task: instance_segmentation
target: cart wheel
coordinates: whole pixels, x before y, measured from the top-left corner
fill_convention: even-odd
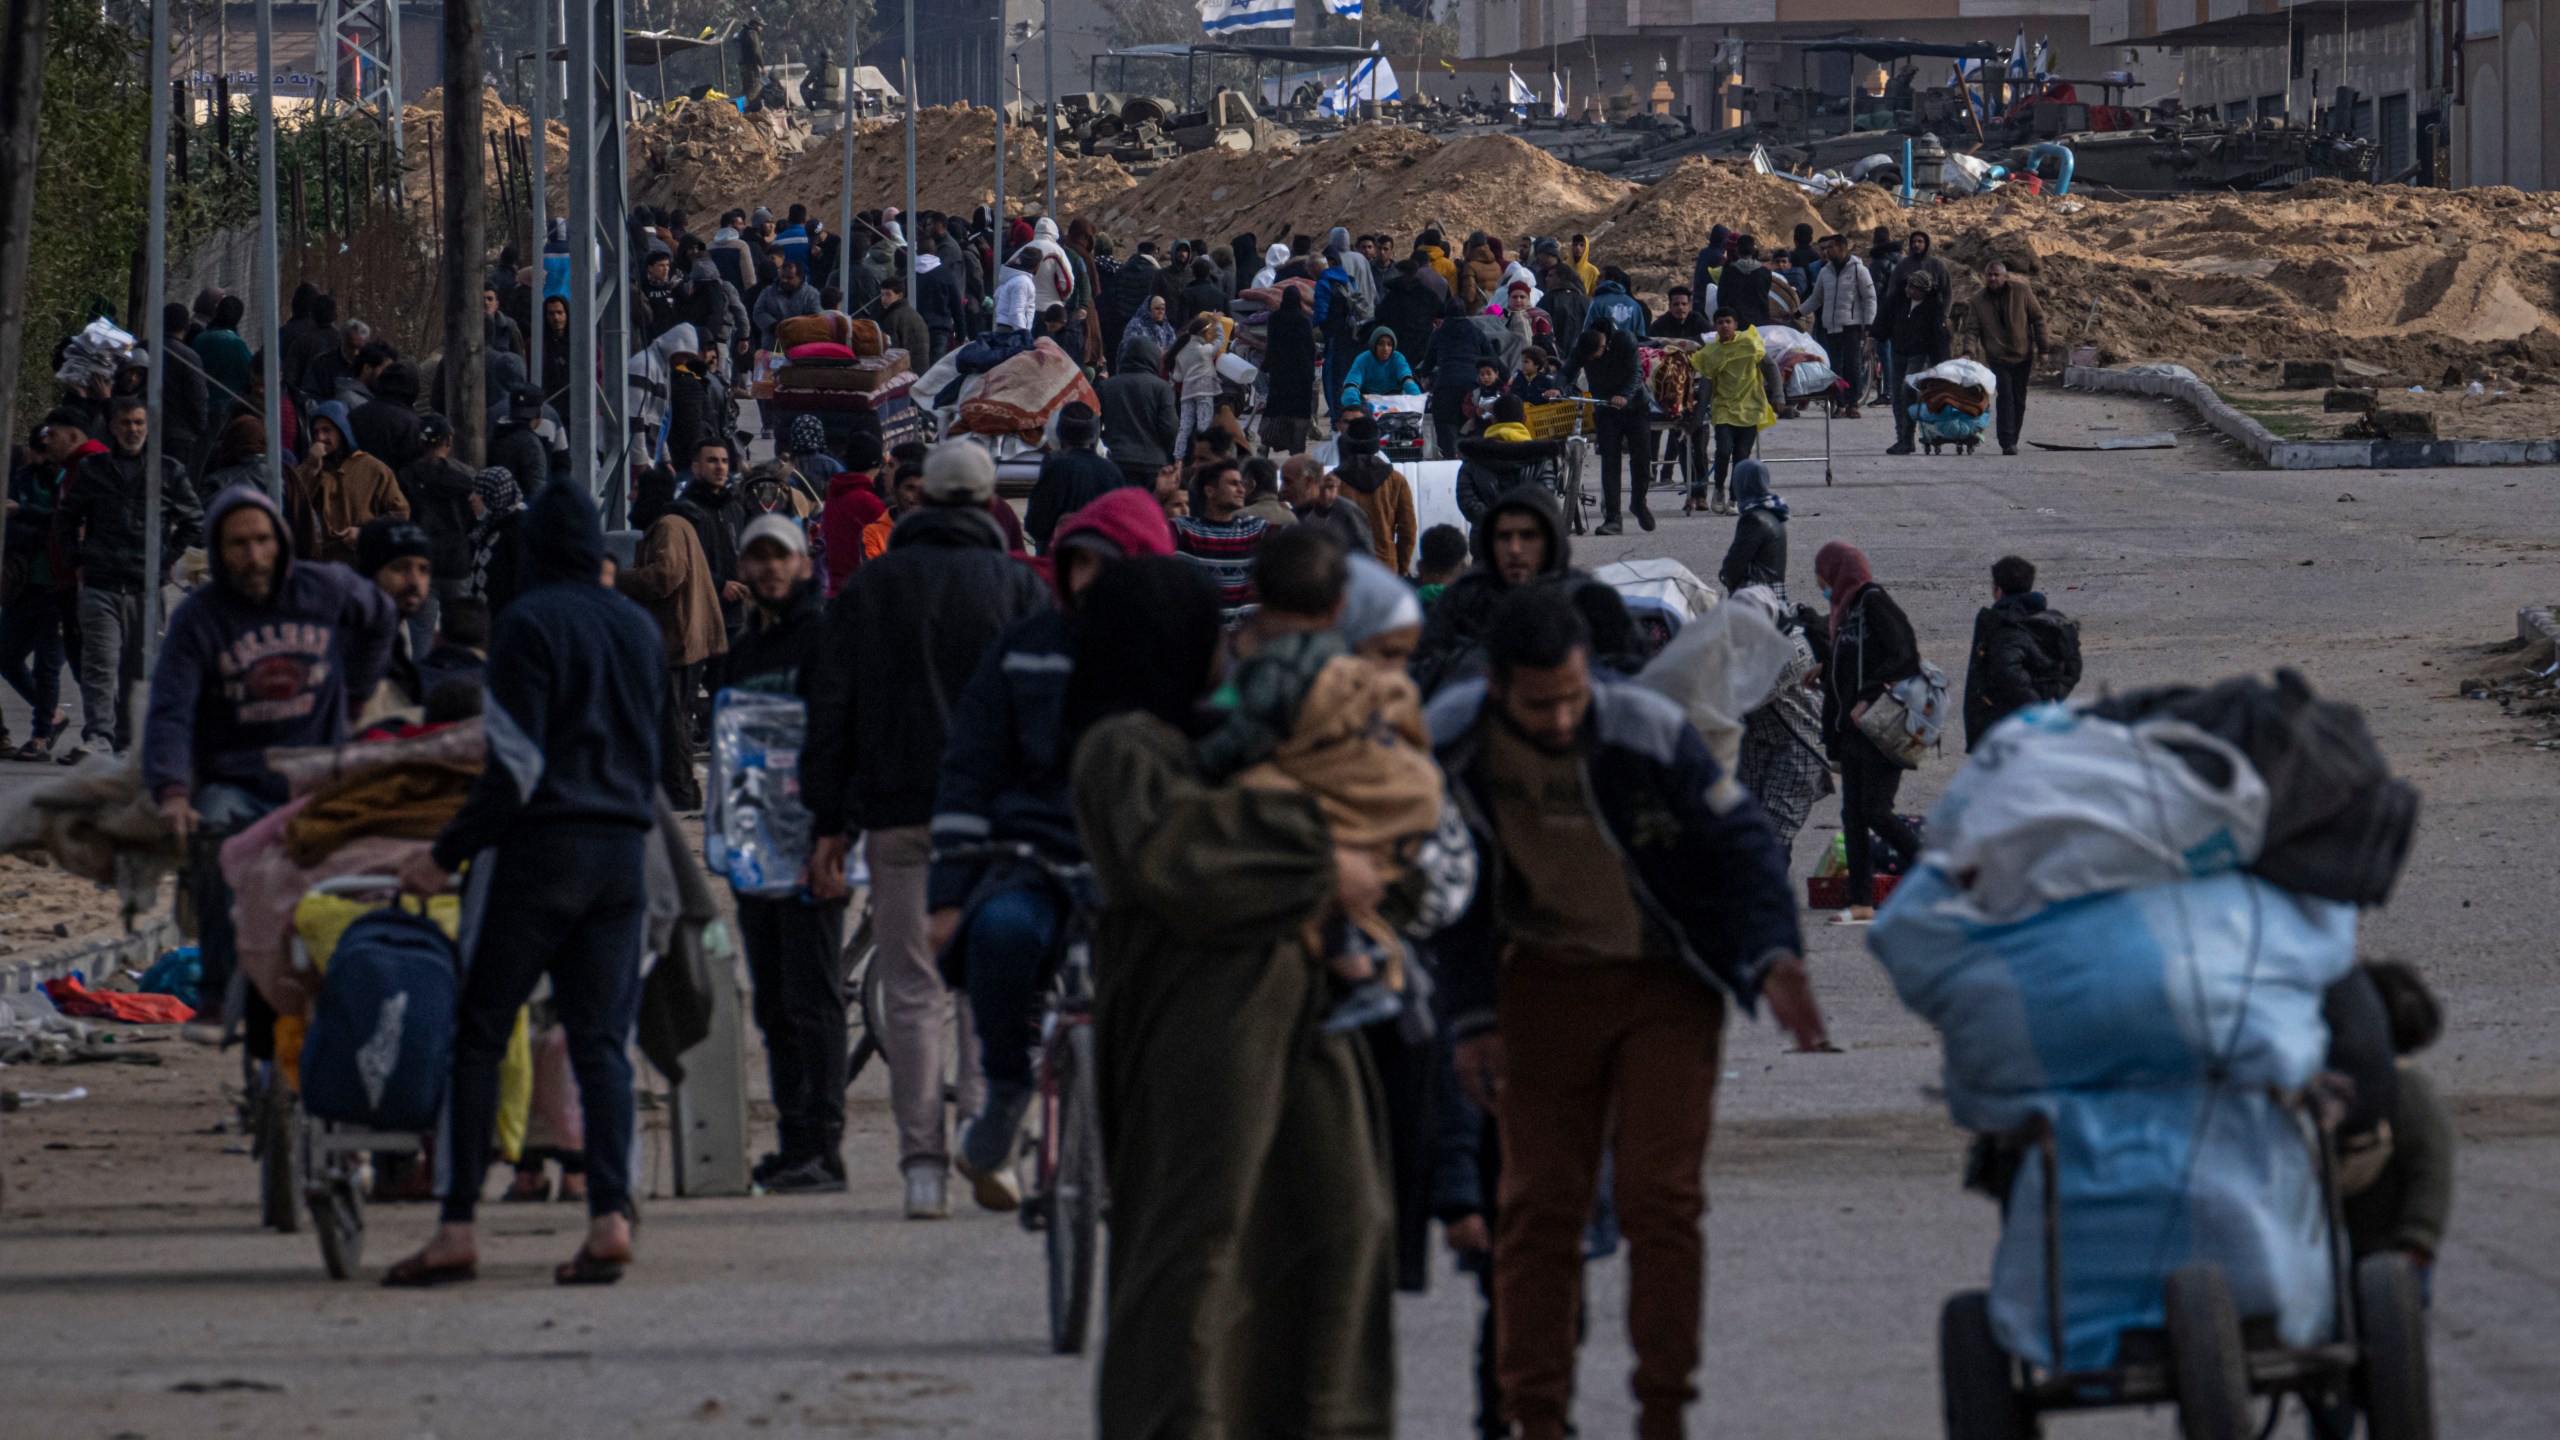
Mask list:
[[[2015,1363],[1999,1346],[1992,1332],[1986,1292],[1972,1291],[1951,1296],[1942,1310],[1939,1334],[1943,1408],[1947,1440],[2029,1440],[2041,1432],[2034,1412],[2015,1388]]]
[[[297,1132],[297,1101],[281,1075],[271,1069],[260,1095],[256,1116],[262,1224],[282,1234],[298,1231],[304,1178],[300,1162],[303,1147]]]
[[[2355,1277],[2360,1347],[2359,1381],[2369,1440],[2432,1440],[2434,1432],[2424,1304],[2415,1268],[2408,1256],[2396,1252],[2368,1256],[2356,1265]]]
[[[1052,1346],[1055,1354],[1081,1354],[1085,1348],[1093,1310],[1102,1214],[1106,1200],[1098,1116],[1098,1067],[1095,1032],[1091,1024],[1077,1024],[1066,1030],[1067,1048],[1060,1075],[1056,1172],[1050,1194],[1046,1230]]]
[[[2166,1282],[2165,1303],[2172,1390],[2178,1402],[2183,1440],[2248,1440],[2256,1433],[2250,1417],[2247,1359],[2237,1311],[2227,1278],[2218,1266],[2200,1262],[2177,1269]]]
[[[324,1264],[330,1279],[341,1280],[352,1278],[361,1262],[365,1230],[363,1198],[352,1166],[346,1174],[334,1176],[312,1188],[309,1202]]]

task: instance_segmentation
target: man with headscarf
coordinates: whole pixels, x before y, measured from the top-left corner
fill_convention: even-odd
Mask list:
[[[525,520],[528,587],[494,624],[484,708],[490,761],[432,847],[401,870],[405,889],[424,896],[442,891],[466,861],[477,923],[457,1006],[446,1123],[438,1134],[441,1223],[426,1247],[385,1274],[386,1286],[428,1286],[475,1277],[478,1254],[473,1219],[489,1161],[498,1107],[498,1070],[518,1013],[546,974],[568,1041],[585,1127],[589,1228],[575,1256],[553,1272],[561,1285],[611,1284],[632,1258],[633,1087],[628,1048],[638,1009],[646,901],[646,851],[656,819],[657,739],[664,684],[661,642],[641,608],[602,586],[605,544],[595,507],[579,487],[555,483],[537,493]]]
[[[701,808],[702,797],[691,760],[691,719],[707,664],[730,649],[719,590],[693,525],[675,509],[676,478],[665,466],[649,466],[640,473],[630,521],[642,531],[631,565],[619,571],[615,588],[641,604],[654,621],[662,641],[668,685],[661,716],[659,778],[673,807],[684,812]]]
[[[898,520],[885,554],[865,562],[829,604],[825,648],[811,696],[802,774],[816,841],[809,877],[814,894],[829,899],[845,894],[844,865],[854,836],[862,836],[872,877],[874,917],[887,1032],[880,1039],[888,1063],[909,1218],[947,1216],[948,1139],[944,1106],[944,1032],[953,1012],[927,930],[927,901],[935,777],[958,695],[1003,627],[1049,602],[1036,571],[1009,558],[1003,535],[985,508],[995,493],[994,457],[972,439],[944,441],[925,456],[922,507]],[[972,1033],[963,1011],[961,1113],[976,1109],[978,1077],[966,1063]]]
[[[524,557],[521,524],[524,509],[520,488],[512,472],[502,466],[488,466],[477,474],[471,503],[476,518],[470,537],[472,558],[469,594],[482,602],[493,622],[524,587]]]
[[[199,923],[204,1007],[218,1016],[238,959],[229,888],[219,865],[220,844],[288,799],[286,783],[265,762],[269,748],[333,744],[345,739],[351,717],[385,672],[397,620],[391,599],[341,566],[294,560],[281,511],[263,491],[242,485],[216,495],[208,523],[208,583],[189,593],[173,612],[154,668],[142,747],[143,782],[189,862],[188,879]],[[271,1058],[273,1011],[253,987],[248,1000],[250,1052]],[[219,1038],[220,1023],[210,1021],[190,1038]]]

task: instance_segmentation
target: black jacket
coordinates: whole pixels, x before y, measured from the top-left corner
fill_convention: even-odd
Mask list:
[[[1539,465],[1559,458],[1563,446],[1557,441],[1491,441],[1478,436],[1463,438],[1458,442],[1460,466],[1456,479],[1458,507],[1471,528],[1479,525],[1498,499],[1516,486],[1533,482]]]
[[[1570,541],[1555,496],[1542,486],[1528,485],[1506,492],[1477,523],[1470,540],[1476,564],[1449,586],[1428,612],[1422,637],[1409,669],[1426,699],[1451,683],[1480,676],[1487,668],[1486,645],[1494,612],[1511,589],[1494,566],[1492,555],[1493,515],[1516,510],[1536,517],[1548,534],[1547,562],[1538,579],[1564,583],[1593,634],[1592,653],[1599,662],[1620,664],[1641,659],[1639,633],[1616,591],[1570,566]]]
[[[396,476],[413,518],[425,529],[430,539],[432,575],[439,580],[467,579],[471,570],[470,532],[476,522],[470,504],[476,478],[474,472],[457,461],[447,458],[419,458]]]
[[[1090,448],[1067,448],[1045,459],[1027,501],[1024,530],[1040,554],[1048,553],[1050,540],[1061,520],[1092,501],[1127,482],[1119,466]]]
[[[355,447],[375,457],[396,474],[418,458],[422,449],[419,439],[420,416],[415,406],[418,395],[418,374],[403,363],[385,367],[374,386],[375,398],[353,409],[349,416]]]
[[[1553,361],[1560,366],[1575,352],[1584,326],[1589,297],[1576,273],[1568,266],[1558,264],[1547,269],[1538,306],[1549,315],[1553,330]]]
[[[525,826],[544,823],[649,827],[654,823],[661,707],[665,692],[663,642],[646,610],[598,583],[605,548],[596,509],[579,487],[553,484],[536,493],[523,513],[527,587],[502,614],[492,630],[485,711],[490,761],[432,850],[447,871]]]
[[[1724,267],[1717,293],[1717,309],[1732,309],[1741,323],[1750,327],[1771,323],[1769,309],[1775,272],[1756,260],[1731,262]]]
[[[551,462],[549,445],[531,425],[510,423],[498,429],[488,442],[486,453],[488,466],[507,469],[524,495],[530,495],[550,479]]]
[[[2081,678],[2081,659],[2077,624],[2049,608],[2042,593],[2006,596],[1977,613],[1963,699],[1967,751],[1973,750],[1985,733],[2004,718],[2035,703],[2066,699]]]
[[[1382,287],[1374,322],[1396,334],[1398,352],[1410,358],[1424,355],[1432,338],[1434,327],[1446,309],[1440,298],[1419,277],[1392,272]]]
[[[1745,511],[1737,518],[1734,535],[1719,571],[1718,580],[1728,593],[1755,584],[1783,586],[1787,571],[1787,524],[1774,507],[1764,505]]]
[[[804,580],[796,585],[777,612],[768,612],[760,605],[750,605],[748,622],[729,648],[723,675],[724,686],[762,693],[794,695],[806,702],[813,694],[825,632],[825,598],[814,581]]]
[[[1002,533],[981,509],[928,505],[899,522],[884,554],[863,564],[827,607],[827,628],[811,698],[808,743],[803,759],[804,791],[819,837],[925,824],[930,820],[950,715],[985,651],[1007,624],[1048,604],[1048,589],[1033,569],[1009,557]]]
[[[1194,281],[1184,286],[1168,310],[1178,334],[1187,327],[1192,319],[1201,314],[1225,315],[1228,299],[1225,287],[1214,278],[1204,281]]]
[[[1604,332],[1595,328],[1585,332],[1586,339],[1595,334],[1605,336],[1597,353],[1589,357],[1581,367],[1592,396],[1603,400],[1616,396],[1638,396],[1643,385],[1640,351],[1634,338],[1613,325]]]
[[[1135,336],[1121,345],[1119,370],[1096,387],[1104,438],[1113,456],[1125,468],[1161,467],[1172,462],[1171,451],[1179,435],[1179,413],[1173,386],[1156,372],[1162,356],[1153,342]]]
[[[750,519],[736,484],[714,494],[687,485],[671,508],[696,530],[716,590],[739,578],[739,536]],[[744,603],[722,600],[724,623],[731,635],[737,633],[744,620]]]
[[[1316,335],[1304,311],[1283,309],[1272,314],[1265,328],[1265,355],[1261,366],[1268,380],[1267,415],[1288,419],[1310,420],[1316,412]]]
[[[1919,674],[1921,661],[1915,634],[1905,614],[1880,585],[1870,583],[1858,594],[1832,634],[1829,661],[1823,666],[1823,730],[1836,760],[1844,743],[1873,749],[1851,716],[1858,704],[1875,700],[1890,685]]]
[[[1445,421],[1460,418],[1465,399],[1476,388],[1478,364],[1485,359],[1498,359],[1498,352],[1480,328],[1461,320],[1453,320],[1435,330],[1424,351],[1419,371],[1428,377],[1426,385],[1430,395],[1429,413]]]
[[[111,449],[85,457],[64,485],[53,516],[56,551],[78,568],[82,586],[138,595],[145,585],[146,453],[127,457]],[[201,537],[202,510],[185,468],[174,455],[163,455],[161,565],[168,566]]]
[[[1105,337],[1115,343],[1132,317],[1141,311],[1155,293],[1162,270],[1151,257],[1134,256],[1129,260],[1119,264],[1104,276],[1100,285],[1100,313]]]

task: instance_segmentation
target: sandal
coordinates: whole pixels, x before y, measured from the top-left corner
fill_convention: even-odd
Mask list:
[[[500,1198],[502,1203],[548,1203],[552,1198],[552,1186],[548,1177],[538,1172],[519,1172]]]
[[[571,1260],[555,1268],[554,1277],[557,1284],[563,1286],[610,1285],[618,1282],[623,1276],[627,1261],[596,1256],[583,1245]]]
[[[388,1268],[380,1283],[384,1288],[433,1288],[449,1284],[476,1280],[476,1261],[435,1264],[427,1263],[423,1251]]]
[[[7,758],[22,763],[41,763],[52,759],[52,746],[50,740],[43,738],[35,738],[11,752]]]

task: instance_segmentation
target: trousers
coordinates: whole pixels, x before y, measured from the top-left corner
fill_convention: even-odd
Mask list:
[[[1920,842],[1894,809],[1904,770],[1874,750],[1860,737],[1844,742],[1839,759],[1846,858],[1849,869],[1849,896],[1851,905],[1870,906],[1874,903],[1873,837],[1880,835],[1895,846],[1906,861],[1917,857]]]
[[[1632,493],[1627,496],[1630,507],[1639,514],[1650,513],[1646,497],[1650,451],[1645,398],[1637,396],[1624,407],[1595,406],[1592,412],[1597,428],[1597,441],[1602,463],[1603,523],[1620,519],[1623,475],[1631,460],[1634,468]]]
[[[1717,424],[1713,428],[1713,483],[1717,494],[1730,495],[1729,481],[1733,465],[1753,455],[1760,431],[1758,427]]]
[[[1215,421],[1215,395],[1203,394],[1196,396],[1184,396],[1178,403],[1179,424],[1175,450],[1176,462],[1180,463],[1188,459],[1193,439],[1207,431]]]
[[[1032,1081],[1031,1058],[1039,1017],[1043,968],[1061,923],[1059,896],[1046,884],[1034,883],[997,890],[977,902],[969,911],[965,926],[966,978],[970,1009],[980,1043],[982,1070],[989,1085],[1028,1087]]]
[[[1917,393],[1906,384],[1907,377],[1932,368],[1943,361],[1943,355],[1931,350],[1896,345],[1893,351],[1888,376],[1888,402],[1892,410],[1896,426],[1897,444],[1913,443],[1916,425],[1911,409],[1918,401]]]
[[[59,704],[60,674],[65,661],[64,632],[66,593],[30,584],[0,614],[0,678],[29,703],[32,712],[31,739],[48,741],[55,733],[53,716]]]
[[[844,1132],[848,1058],[844,938],[845,903],[740,895],[737,899],[739,928],[753,990],[752,1014],[765,1043],[771,1092],[778,1116],[779,1151],[788,1163],[812,1156],[838,1157]]]
[[[666,666],[668,693],[662,710],[659,746],[660,780],[670,805],[679,812],[702,809],[703,797],[692,759],[691,725],[695,698],[702,685],[706,662],[697,661],[691,664]]]
[[[1669,959],[1598,964],[1515,950],[1505,962],[1496,1013],[1508,1063],[1497,1114],[1502,1155],[1495,1220],[1494,1306],[1500,1389],[1522,1440],[1560,1440],[1571,1401],[1585,1254],[1584,1239],[1603,1170],[1604,1150],[1614,1150],[1614,1193],[1619,1225],[1628,1248],[1629,1333],[1634,1355],[1639,1440],[1676,1440],[1695,1391],[1705,1270],[1703,1167],[1711,1126],[1724,1019],[1723,999]]]
[[[945,1076],[950,1056],[946,1032],[953,1028],[955,1007],[929,944],[927,881],[931,848],[927,826],[873,829],[864,840],[871,881],[876,967],[880,967],[883,1034],[880,1045],[888,1065],[901,1169],[918,1164],[947,1165],[949,1156]],[[972,1018],[966,1005],[957,1012],[959,1112],[973,1115],[981,1109],[983,1090]]]
[[[197,916],[200,958],[199,1009],[219,1015],[225,1011],[227,991],[237,967],[237,934],[232,912],[233,893],[218,863],[221,844],[276,809],[274,804],[242,788],[220,782],[207,782],[198,788],[191,802],[198,814],[198,826],[190,843],[188,880]]]
[[[498,1068],[519,1012],[545,974],[551,978],[554,1010],[566,1032],[585,1122],[589,1212],[597,1217],[629,1208],[634,1115],[633,1076],[628,1050],[637,1014],[645,914],[645,830],[614,824],[559,822],[521,825],[477,863],[488,865],[476,930],[460,994],[445,1123],[438,1131],[438,1178],[445,1222],[471,1223],[490,1161],[498,1097]]]
[[[143,596],[138,592],[129,593],[83,586],[78,593],[77,620],[81,635],[78,675],[83,706],[82,741],[123,751],[132,743],[132,724],[127,697],[131,687],[142,679],[143,625]]]
[[[1998,443],[2005,448],[2015,448],[2021,435],[2033,362],[2031,358],[2015,362],[1986,362],[1996,378],[1998,388],[1995,399],[1995,430]]]

